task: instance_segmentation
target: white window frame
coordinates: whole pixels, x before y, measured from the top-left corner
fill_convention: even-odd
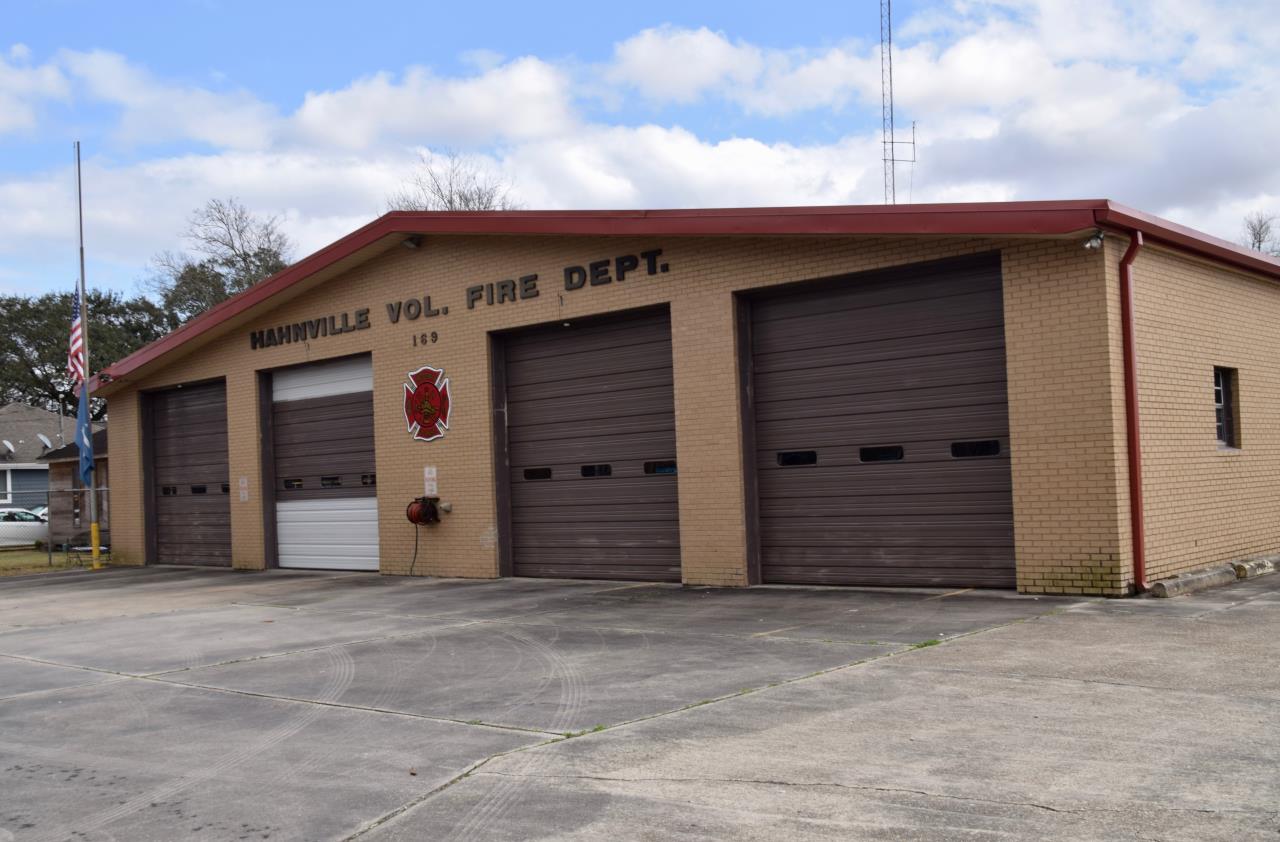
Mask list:
[[[0,473],[4,478],[3,491],[3,495],[0,499],[0,504],[10,504],[12,501],[12,488],[11,469],[0,469]]]

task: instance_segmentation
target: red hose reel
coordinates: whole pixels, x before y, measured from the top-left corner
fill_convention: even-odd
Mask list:
[[[412,524],[423,525],[440,523],[439,497],[424,497],[414,499],[406,508],[406,517]]]

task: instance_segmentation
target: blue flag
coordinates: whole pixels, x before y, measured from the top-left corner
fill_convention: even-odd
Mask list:
[[[92,475],[94,467],[92,432],[89,416],[88,383],[83,383],[81,387],[77,418],[76,435],[76,443],[80,453],[80,476],[85,487],[93,488]]]

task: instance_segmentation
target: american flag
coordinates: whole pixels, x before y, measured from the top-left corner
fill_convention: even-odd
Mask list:
[[[73,385],[81,383],[85,380],[86,372],[86,360],[80,297],[78,289],[73,295],[73,304],[68,357],[68,373],[72,379]]]

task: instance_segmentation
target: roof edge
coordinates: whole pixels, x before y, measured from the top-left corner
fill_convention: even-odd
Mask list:
[[[427,212],[392,211],[216,306],[168,334],[112,364],[91,379],[91,389],[125,377],[227,321],[246,312],[280,292],[387,237],[415,235],[668,236],[1063,236],[1104,226],[1143,231],[1153,239],[1280,279],[1280,262],[1222,240],[1103,199],[933,204],[699,209]]]
[[[1105,207],[1094,212],[1099,225],[1117,227],[1132,231],[1140,231],[1149,239],[1222,262],[1280,279],[1280,259],[1141,211],[1108,201]]]

